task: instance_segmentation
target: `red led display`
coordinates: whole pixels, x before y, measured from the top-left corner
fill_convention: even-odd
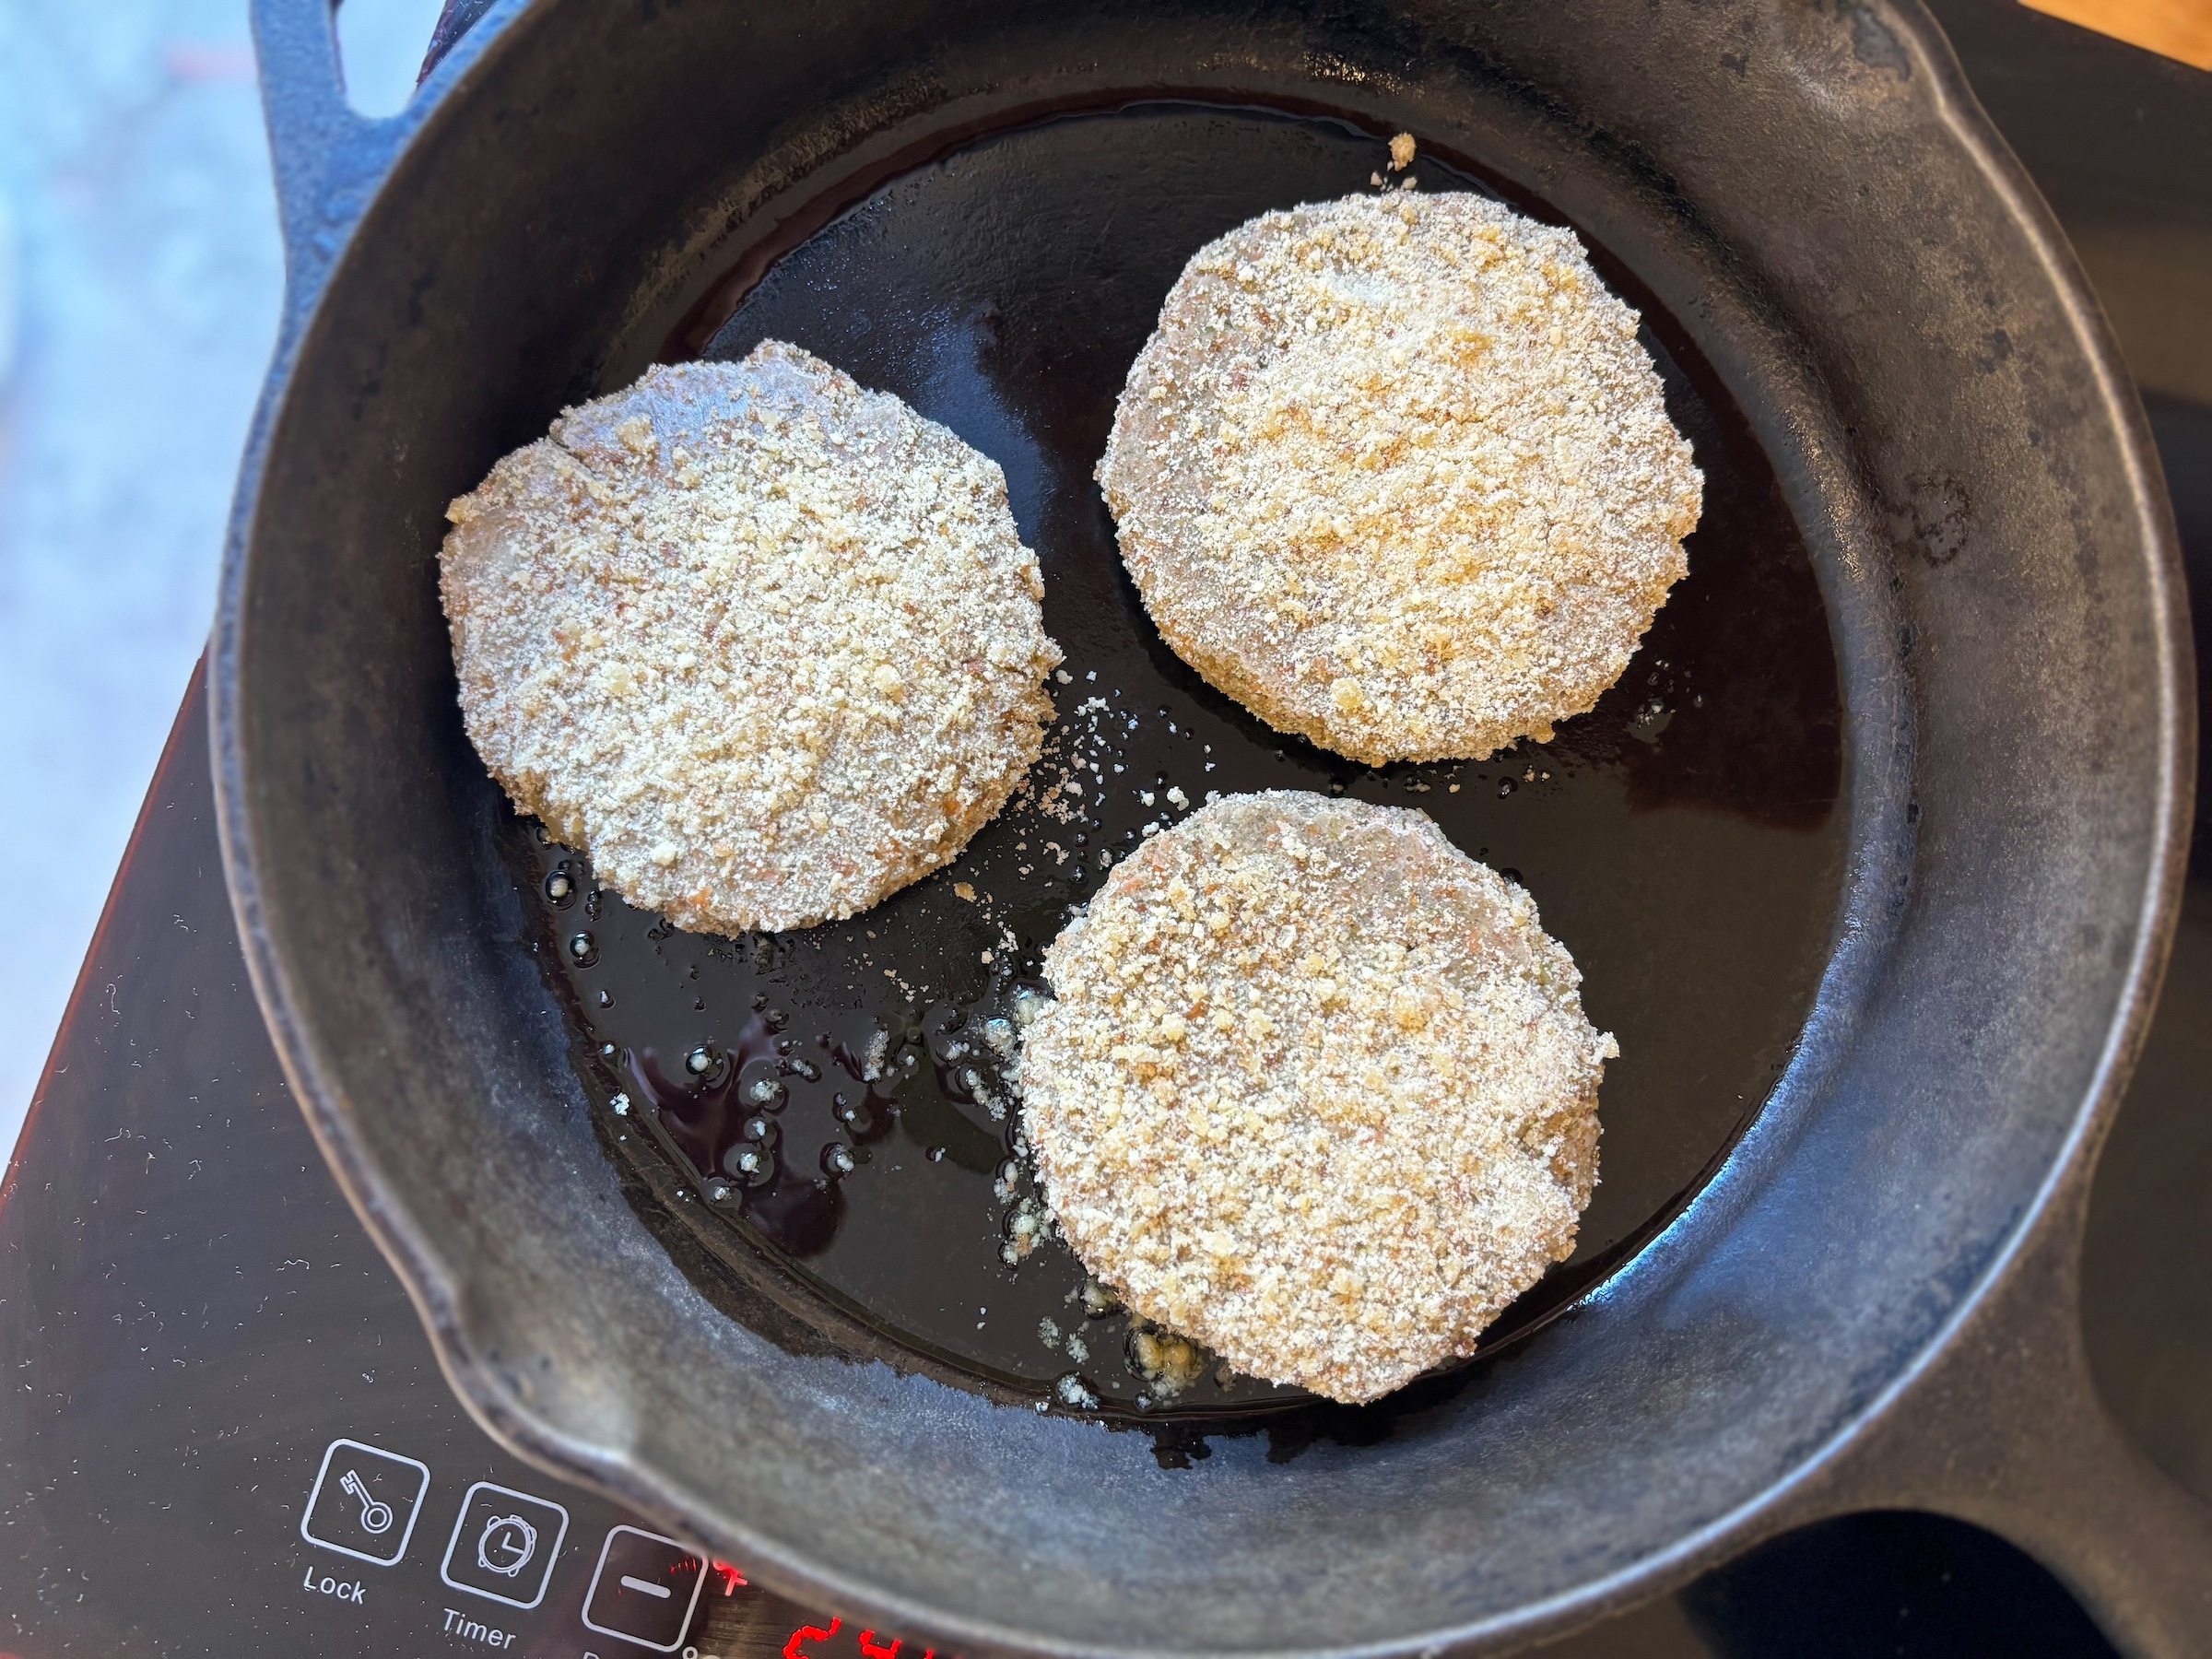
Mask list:
[[[852,1651],[836,1641],[842,1628],[842,1618],[831,1618],[826,1628],[809,1625],[801,1627],[791,1633],[782,1649],[783,1659],[841,1659]],[[900,1659],[904,1647],[901,1638],[880,1639],[873,1630],[859,1631],[856,1645],[861,1659]],[[917,1659],[935,1659],[934,1650],[923,1650]]]
[[[783,1659],[815,1659],[815,1655],[809,1653],[808,1642],[827,1642],[837,1634],[841,1625],[841,1619],[833,1618],[826,1630],[809,1626],[802,1627],[791,1634],[782,1650]]]
[[[790,1632],[782,1649],[782,1659],[852,1659],[856,1651],[859,1659],[937,1659],[934,1649],[908,1653],[901,1638],[881,1637],[872,1630],[861,1630],[856,1636],[845,1634],[842,1618],[832,1617],[825,1626],[803,1625]],[[749,1583],[735,1565],[714,1560],[708,1567],[710,1588],[726,1597]]]

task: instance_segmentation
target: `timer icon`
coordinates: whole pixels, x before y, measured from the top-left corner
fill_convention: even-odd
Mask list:
[[[518,1575],[535,1553],[538,1535],[535,1527],[520,1514],[496,1515],[486,1522],[476,1545],[477,1564],[488,1571],[510,1578]]]
[[[440,1576],[450,1587],[526,1610],[539,1606],[562,1547],[569,1519],[564,1507],[547,1500],[486,1481],[470,1487],[455,1520]]]

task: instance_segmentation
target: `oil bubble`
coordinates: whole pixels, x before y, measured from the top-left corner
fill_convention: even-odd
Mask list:
[[[579,932],[568,940],[568,947],[572,959],[579,967],[590,967],[597,961],[599,953],[596,942],[593,935],[587,932]]]
[[[747,1063],[740,1075],[739,1096],[741,1103],[748,1110],[771,1112],[780,1111],[786,1102],[788,1094],[775,1061],[764,1058],[757,1058]]]

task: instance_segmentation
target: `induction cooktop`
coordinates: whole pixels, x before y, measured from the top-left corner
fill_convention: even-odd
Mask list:
[[[187,694],[0,1195],[0,1659],[100,1655],[453,1654],[930,1659],[927,1643],[779,1598],[670,1530],[521,1464],[483,1435],[449,1393],[406,1297],[339,1194],[285,1085],[247,983],[218,855],[201,687]],[[2212,603],[2212,176],[2173,167],[2173,156],[2212,151],[2212,80],[1994,0],[1953,0],[1938,7],[1984,98],[2075,234],[2146,389],[2189,549],[2201,657]],[[1852,1516],[1780,1539],[1661,1601],[1539,1650],[1552,1659],[1869,1655],[2101,1656],[2112,1652],[2061,1586],[1989,1534],[1930,1515]],[[2089,1345],[2113,1409],[2177,1477],[2212,1491],[2212,1229],[2200,1197],[2212,1175],[2212,1116],[2202,1080],[2212,1059],[2212,832],[2202,806],[2182,937],[2146,1058],[2100,1173],[2084,1274]]]

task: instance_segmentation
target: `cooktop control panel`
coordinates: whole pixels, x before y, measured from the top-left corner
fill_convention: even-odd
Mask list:
[[[288,1574],[294,1616],[316,1651],[392,1653],[451,1649],[560,1659],[615,1659],[642,1653],[685,1656],[779,1654],[793,1659],[894,1659],[910,1646],[899,1637],[815,1617],[751,1584],[739,1569],[544,1477],[499,1468],[500,1478],[483,1478],[466,1463],[443,1474],[395,1440],[335,1437],[307,1467]]]
[[[220,872],[206,760],[204,701],[194,686],[0,1200],[0,1659],[316,1655],[321,1659],[513,1658],[927,1659],[927,1645],[782,1601],[671,1531],[514,1460],[476,1427],[445,1384],[412,1307],[332,1180],[281,1075],[252,997]]]

